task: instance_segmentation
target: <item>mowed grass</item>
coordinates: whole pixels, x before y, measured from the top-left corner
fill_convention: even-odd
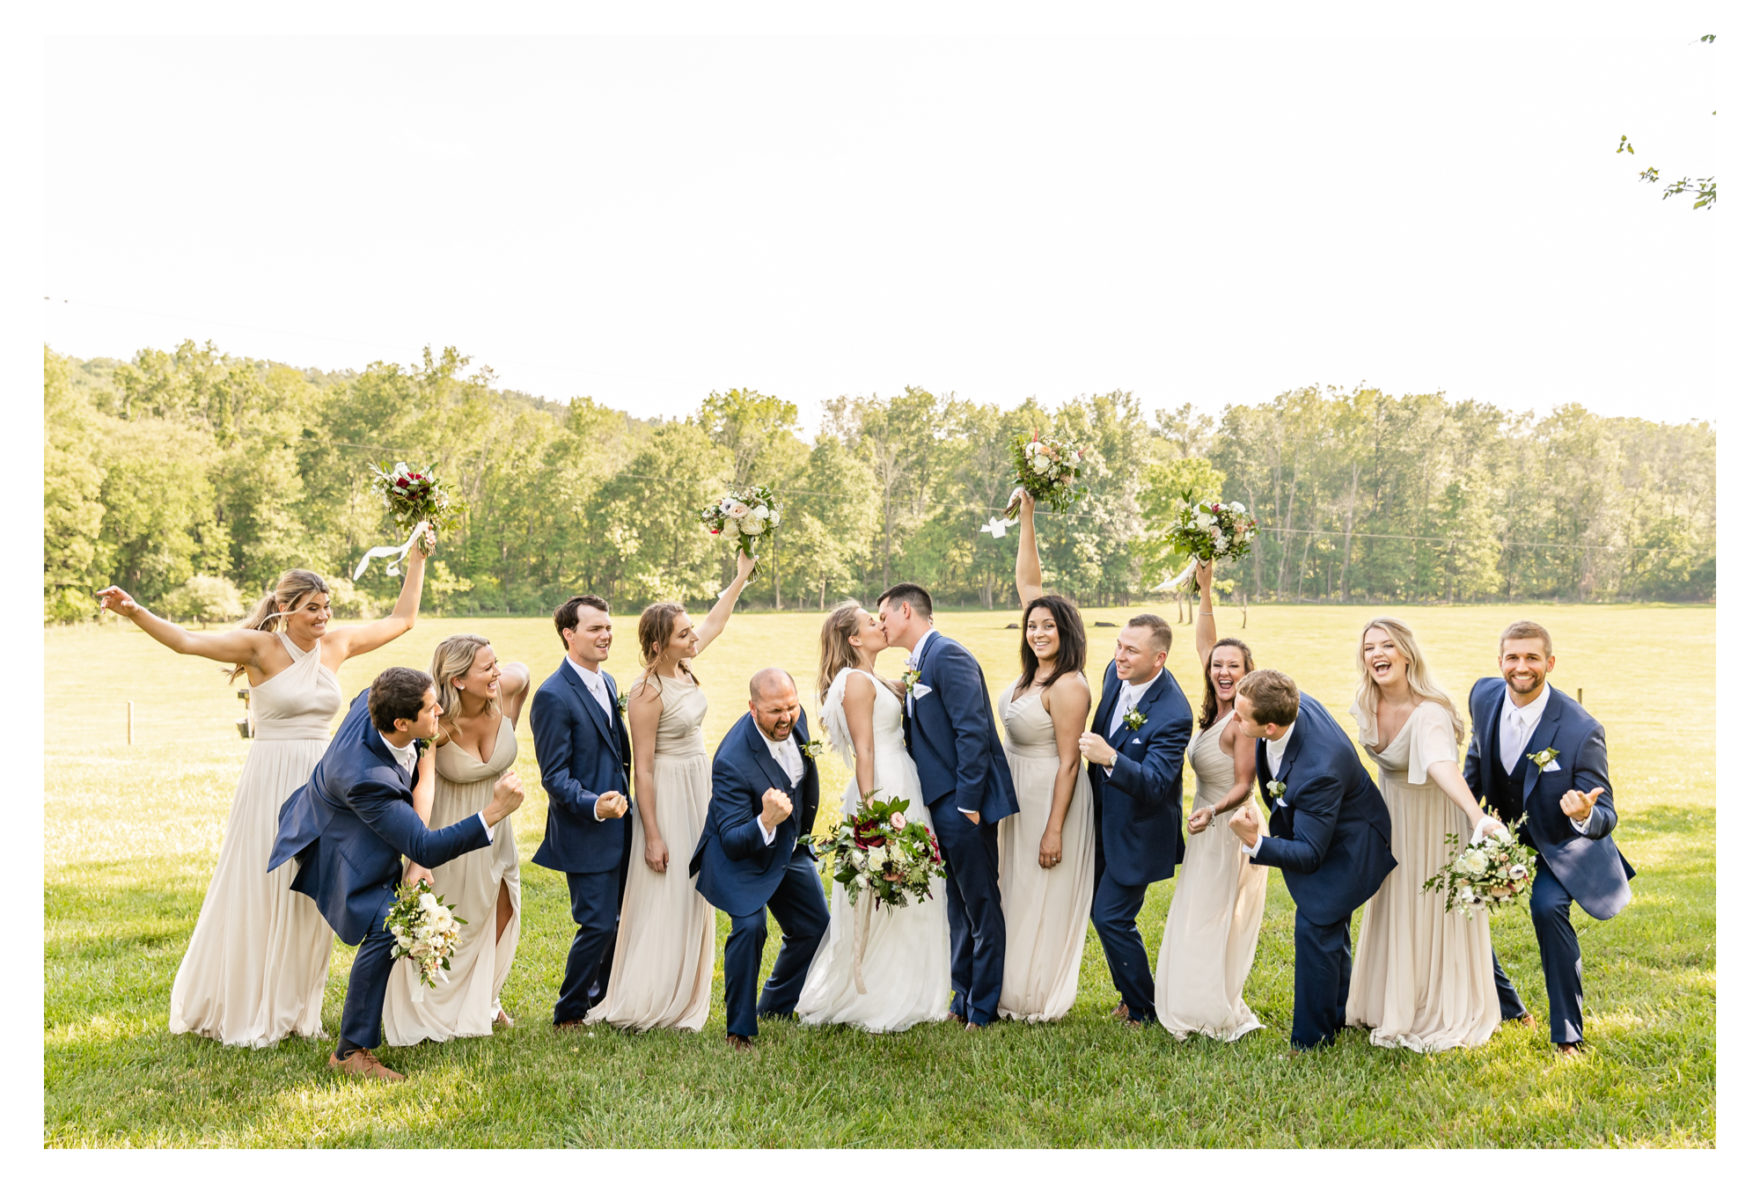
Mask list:
[[[207,887],[246,749],[233,727],[243,710],[214,664],[172,655],[126,624],[45,632],[44,1144],[55,1146],[587,1146],[591,1147],[1532,1146],[1715,1145],[1716,1030],[1714,713],[1715,611],[1704,607],[1401,608],[1446,687],[1463,706],[1471,681],[1494,670],[1496,635],[1508,620],[1529,615],[1551,627],[1560,657],[1552,683],[1583,700],[1608,729],[1622,850],[1638,869],[1633,903],[1611,923],[1575,916],[1584,951],[1589,1054],[1566,1062],[1549,1050],[1538,951],[1524,913],[1494,921],[1494,944],[1541,1025],[1535,1032],[1507,1024],[1482,1048],[1425,1056],[1373,1047],[1355,1030],[1329,1049],[1287,1060],[1293,967],[1291,899],[1275,877],[1246,999],[1267,1027],[1231,1045],[1121,1027],[1107,1016],[1117,999],[1091,931],[1076,1006],[1057,1026],[999,1025],[980,1037],[937,1024],[894,1035],[766,1023],[756,1053],[737,1057],[725,1047],[721,982],[704,1032],[554,1036],[549,1015],[572,930],[562,876],[530,865],[546,813],[525,723],[518,766],[529,800],[515,818],[524,862],[521,945],[504,999],[518,1026],[489,1037],[384,1052],[411,1082],[388,1089],[335,1078],[323,1067],[331,1042],[293,1040],[257,1052],[166,1032],[169,989]],[[1285,670],[1350,728],[1354,644],[1369,607],[1260,607],[1219,610],[1222,632],[1245,636],[1261,664]],[[745,708],[745,681],[758,666],[782,665],[807,687],[817,668],[817,615],[740,614],[701,662],[710,749]],[[388,664],[426,665],[436,640],[462,630],[490,636],[502,661],[525,661],[540,682],[562,657],[549,619],[423,619],[412,634],[342,669],[346,699]],[[1016,613],[945,613],[939,624],[982,659],[994,698],[1018,672]],[[325,1033],[335,1034],[354,950],[337,944],[325,999]],[[1153,963],[1176,879],[1152,886],[1140,923]],[[1170,666],[1196,708],[1202,692],[1189,628],[1178,627]],[[621,618],[609,668],[627,685],[635,668],[633,619]],[[1090,675],[1103,672],[1116,630],[1090,629]],[[846,774],[828,760],[821,826],[831,821]],[[1133,609],[1087,610],[1089,623],[1121,623]],[[1653,669],[1667,664],[1701,669],[1662,685]],[[125,744],[126,703],[135,701],[134,745]],[[903,655],[888,651],[881,670],[898,672]]]

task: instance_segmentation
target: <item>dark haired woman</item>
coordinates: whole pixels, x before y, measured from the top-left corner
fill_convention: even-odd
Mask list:
[[[321,1013],[333,934],[312,901],[290,889],[297,863],[266,872],[282,803],[307,778],[329,744],[331,721],[343,702],[336,671],[347,659],[376,649],[409,630],[417,614],[426,558],[418,544],[409,554],[409,570],[393,613],[382,620],[331,629],[328,585],[316,572],[289,569],[237,629],[194,633],[152,614],[115,585],[99,593],[100,606],[127,618],[168,649],[231,665],[230,680],[246,675],[255,729],[221,842],[217,864],[170,994],[169,1028],[173,1033],[196,1033],[236,1046],[268,1047],[288,1035],[321,1036]]]
[[[1020,677],[1000,702],[1005,752],[1021,810],[998,824],[999,883],[1007,933],[999,1016],[1034,1022],[1059,1020],[1074,1003],[1095,883],[1094,822],[1091,788],[1083,770],[1078,741],[1087,724],[1092,695],[1084,675],[1086,640],[1080,613],[1069,599],[1044,593],[1033,518],[1034,500],[1022,492],[1016,573],[1017,591],[1023,604]]]
[[[711,795],[711,765],[701,729],[708,703],[690,665],[722,633],[756,562],[740,553],[736,575],[698,627],[681,604],[665,602],[648,606],[637,623],[642,671],[630,685],[627,711],[631,733],[633,794],[631,848],[619,919],[619,937],[605,998],[586,1015],[587,1024],[603,1021],[633,1032],[664,1026],[700,1032],[708,1016],[714,970],[714,910],[695,888],[686,865],[703,827]]]
[[[1155,975],[1155,1011],[1160,1024],[1180,1040],[1194,1032],[1229,1042],[1262,1025],[1243,1001],[1243,987],[1255,953],[1266,893],[1267,869],[1240,853],[1239,843],[1216,817],[1247,801],[1255,777],[1255,742],[1241,734],[1233,721],[1237,683],[1255,667],[1248,647],[1235,637],[1217,640],[1212,595],[1214,564],[1199,563],[1196,574],[1202,597],[1195,625],[1197,651],[1204,671],[1205,694],[1197,732],[1186,755],[1198,782],[1184,858],[1169,910]]]

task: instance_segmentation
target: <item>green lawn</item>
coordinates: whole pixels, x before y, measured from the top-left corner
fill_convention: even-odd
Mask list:
[[[1512,913],[1493,924],[1496,948],[1542,1025],[1534,1032],[1507,1025],[1485,1047],[1428,1057],[1371,1047],[1363,1031],[1348,1031],[1332,1049],[1285,1059],[1291,1005],[1293,905],[1275,878],[1246,998],[1267,1028],[1231,1045],[1122,1028],[1107,1016],[1116,999],[1091,932],[1075,1009],[1057,1026],[1000,1025],[980,1037],[937,1024],[890,1036],[766,1023],[757,1053],[737,1058],[724,1046],[720,983],[705,1032],[553,1036],[548,1017],[572,929],[561,875],[524,864],[521,949],[503,999],[518,1025],[488,1038],[386,1051],[411,1082],[388,1089],[333,1078],[322,1064],[331,1043],[293,1040],[259,1052],[166,1032],[169,989],[208,882],[245,749],[233,726],[243,711],[215,665],[172,655],[126,624],[45,632],[44,1144],[75,1146],[606,1146],[1490,1146],[1715,1144],[1715,611],[1707,607],[1403,608],[1449,692],[1463,705],[1471,681],[1494,670],[1497,632],[1517,615],[1548,624],[1560,656],[1552,683],[1574,694],[1607,726],[1620,824],[1615,838],[1638,871],[1632,905],[1608,924],[1576,914],[1585,960],[1588,1055],[1566,1062],[1549,1051],[1538,953],[1525,915]],[[1262,665],[1287,670],[1349,727],[1354,644],[1368,607],[1261,607],[1219,610],[1223,632],[1246,636]],[[807,686],[816,668],[816,615],[740,615],[698,668],[711,702],[705,732],[712,745],[742,711],[750,671],[776,662]],[[426,665],[435,641],[458,630],[488,634],[503,661],[525,661],[541,680],[562,657],[549,619],[423,620],[411,635],[342,669],[346,699],[388,664]],[[947,613],[941,627],[982,659],[994,695],[1019,667],[1013,613]],[[530,800],[514,820],[527,858],[542,837],[543,797],[523,722],[519,766]],[[1140,922],[1153,962],[1175,880],[1153,886]],[[1172,670],[1196,706],[1202,691],[1188,629],[1177,629]],[[337,1029],[352,949],[336,946],[324,1014],[327,1033]],[[621,619],[610,668],[626,685],[634,668],[634,619]],[[1092,630],[1091,675],[1102,672],[1115,631]],[[1089,610],[1088,621],[1119,623],[1134,610]],[[125,744],[126,703],[135,701],[134,745]],[[827,798],[840,794],[839,773],[828,771]]]

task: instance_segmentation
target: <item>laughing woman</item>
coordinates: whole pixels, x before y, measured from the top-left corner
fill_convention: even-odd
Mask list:
[[[1197,649],[1207,682],[1197,733],[1187,753],[1197,781],[1184,858],[1168,913],[1155,976],[1155,1009],[1160,1025],[1180,1039],[1193,1032],[1228,1042],[1262,1026],[1242,997],[1255,953],[1266,895],[1267,869],[1239,852],[1239,842],[1217,818],[1248,800],[1256,770],[1255,741],[1240,733],[1234,721],[1235,687],[1254,667],[1250,650],[1237,638],[1216,639],[1212,593],[1214,563],[1199,563],[1196,575],[1202,598],[1194,626]]]
[[[1077,746],[1087,721],[1092,696],[1084,675],[1086,640],[1080,613],[1069,599],[1044,593],[1033,518],[1034,500],[1022,491],[1016,581],[1022,608],[1021,676],[1000,702],[1005,752],[1021,810],[998,823],[999,883],[1007,937],[998,1015],[1030,1022],[1054,1021],[1066,1015],[1075,999],[1095,882],[1094,812],[1091,788]]]
[[[170,994],[170,1031],[199,1034],[236,1046],[266,1047],[291,1034],[312,1037],[322,1034],[321,1010],[332,942],[330,929],[309,897],[291,891],[296,862],[266,873],[282,802],[307,779],[329,743],[331,720],[343,701],[336,671],[347,658],[373,651],[412,627],[420,599],[426,557],[417,544],[408,555],[409,570],[392,615],[379,621],[331,629],[328,585],[318,574],[300,569],[286,571],[238,629],[218,633],[192,632],[152,614],[115,585],[99,593],[100,605],[126,618],[170,650],[231,664],[231,679],[246,675],[255,730],[226,825],[215,870]]]
[[[491,846],[467,853],[431,870],[431,885],[465,922],[449,966],[432,989],[426,987],[415,970],[399,970],[388,987],[382,1014],[386,1042],[397,1046],[491,1034],[494,1027],[512,1025],[499,1000],[518,944],[520,900],[519,855],[512,822],[495,825]],[[434,651],[430,670],[441,710],[440,733],[422,761],[414,793],[416,809],[430,829],[438,830],[481,810],[491,800],[496,782],[510,771],[518,752],[515,730],[531,678],[520,662],[501,667],[487,638],[460,633],[443,640]]]
[[[638,643],[645,668],[630,686],[628,712],[631,733],[633,793],[631,851],[619,919],[619,937],[605,998],[586,1015],[587,1024],[602,1021],[633,1032],[662,1026],[700,1032],[708,1016],[714,970],[714,910],[696,889],[687,866],[706,817],[711,793],[711,771],[701,726],[708,703],[690,665],[723,631],[756,562],[740,552],[736,575],[698,628],[682,605],[668,602],[649,606],[638,620]]]

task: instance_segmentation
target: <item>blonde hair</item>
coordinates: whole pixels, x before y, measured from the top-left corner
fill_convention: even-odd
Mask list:
[[[274,633],[280,629],[279,619],[297,610],[310,595],[317,593],[329,594],[329,587],[321,575],[309,570],[296,568],[285,571],[270,592],[258,600],[239,627]],[[229,684],[247,670],[243,662],[234,665],[228,677]]]
[[[452,683],[453,678],[467,674],[473,666],[478,653],[491,644],[487,638],[473,634],[456,634],[446,638],[436,646],[431,662],[431,673],[437,700],[441,709],[441,720],[456,733],[456,722],[462,712],[462,692]],[[494,697],[489,697],[489,711],[490,717],[498,718],[500,714],[499,701]]]
[[[1408,687],[1416,700],[1438,702],[1448,711],[1457,743],[1464,737],[1464,725],[1451,699],[1433,678],[1412,630],[1402,622],[1390,617],[1378,617],[1370,620],[1362,629],[1356,651],[1356,662],[1361,678],[1355,698],[1361,711],[1370,716],[1375,714],[1381,694],[1370,673],[1363,648],[1367,633],[1374,628],[1386,632],[1407,662],[1406,676]]]
[[[643,661],[643,668],[632,687],[632,691],[647,687],[658,695],[661,688],[655,672],[662,653],[671,640],[675,619],[686,611],[684,605],[673,602],[662,602],[649,605],[638,618],[637,637],[640,656]],[[699,683],[687,659],[680,659],[678,665],[694,683]]]
[[[858,634],[859,620],[858,615],[864,608],[859,601],[851,599],[839,604],[826,618],[821,627],[820,644],[820,662],[817,686],[819,703],[823,703],[836,676],[845,669],[860,666],[860,658],[849,640]],[[889,687],[896,696],[897,690]]]

